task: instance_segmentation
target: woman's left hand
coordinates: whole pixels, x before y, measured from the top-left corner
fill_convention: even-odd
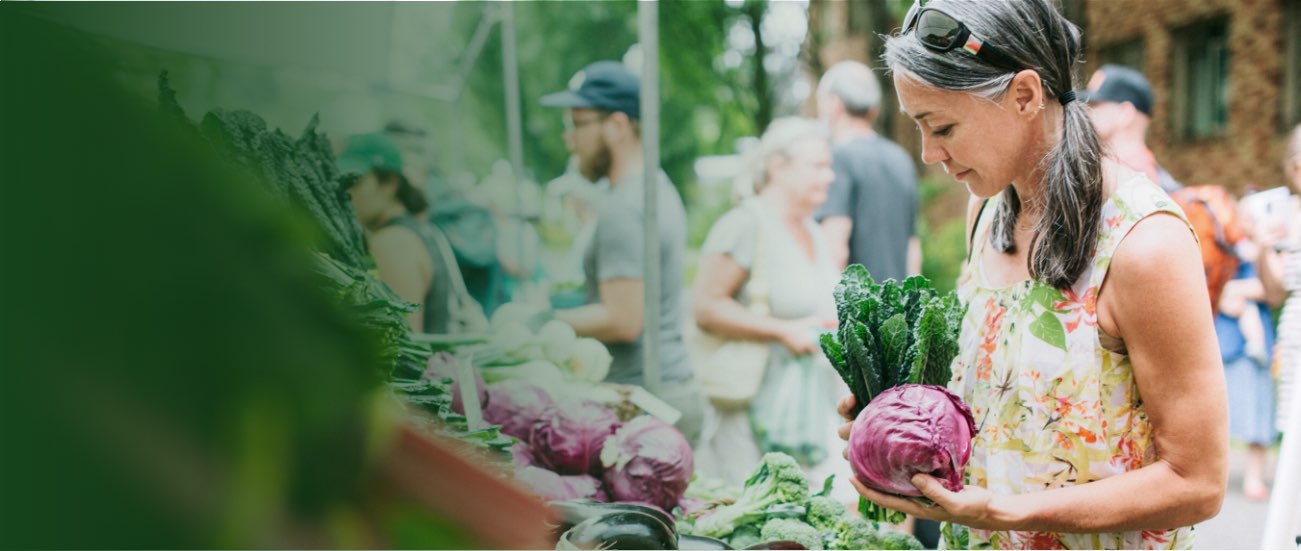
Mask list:
[[[887,494],[866,487],[853,477],[849,478],[856,489],[862,496],[878,505],[924,519],[950,522],[978,529],[1005,529],[1009,527],[1000,525],[995,518],[994,495],[984,488],[973,486],[967,486],[960,492],[949,491],[934,477],[924,474],[917,474],[912,477],[911,481],[925,497],[931,500],[933,504],[924,504],[917,499]]]

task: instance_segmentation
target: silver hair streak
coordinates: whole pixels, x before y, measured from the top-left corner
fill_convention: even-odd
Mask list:
[[[1081,102],[1074,102],[1075,68],[1080,62],[1080,30],[1055,9],[1049,0],[934,0],[925,7],[941,10],[993,44],[1023,68],[1039,73],[1047,95],[1064,105],[1063,134],[1059,144],[1044,158],[1043,216],[1035,227],[1028,263],[1031,277],[1059,289],[1069,289],[1086,271],[1094,253],[1100,227],[1102,200],[1102,146]],[[960,48],[941,53],[929,49],[911,33],[887,37],[884,59],[892,71],[905,70],[931,86],[945,90],[967,92],[991,100],[1000,100],[1016,73],[1015,69],[997,66]],[[1022,204],[1010,182],[993,220],[990,242],[1000,252],[1015,252],[1014,229]]]

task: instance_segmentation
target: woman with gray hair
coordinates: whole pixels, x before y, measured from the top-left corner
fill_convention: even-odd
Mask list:
[[[966,310],[949,387],[973,409],[976,429],[964,489],[954,493],[926,474],[911,479],[926,501],[880,493],[855,482],[860,494],[879,505],[921,517],[970,527],[971,548],[1191,548],[1194,525],[1217,514],[1225,492],[1228,439],[1226,393],[1198,246],[1183,212],[1148,178],[1105,157],[1083,104],[1074,98],[1074,70],[1080,59],[1080,32],[1045,0],[991,1],[937,0],[912,6],[899,33],[887,39],[885,60],[891,69],[901,109],[921,130],[924,162],[939,163],[971,192],[968,259],[957,288]],[[842,399],[843,414],[853,403]]]
[[[816,338],[818,329],[835,323],[834,287],[838,276],[821,231],[813,219],[813,213],[826,199],[833,176],[828,130],[815,120],[791,117],[773,121],[755,148],[745,154],[745,170],[733,189],[738,204],[713,225],[703,245],[693,293],[693,315],[699,329],[721,338],[771,343],[765,376],[772,377],[776,368],[796,357],[822,354]],[[712,408],[697,454],[698,470],[740,484],[759,460],[760,451],[751,430],[749,408]],[[834,440],[834,417],[821,446]],[[716,367],[693,358],[698,372]]]

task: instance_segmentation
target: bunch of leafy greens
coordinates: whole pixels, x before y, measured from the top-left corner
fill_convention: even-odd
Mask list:
[[[465,416],[452,411],[452,378],[421,379],[432,352],[430,346],[416,342],[404,316],[418,307],[401,299],[377,277],[372,259],[367,255],[363,234],[345,185],[345,177],[337,168],[329,139],[317,130],[318,119],[314,117],[297,139],[278,129],[269,129],[261,117],[248,111],[215,109],[205,115],[196,129],[222,158],[267,187],[272,195],[304,214],[319,228],[315,269],[325,290],[336,298],[381,344],[380,354],[390,389],[406,403],[434,414],[442,422],[430,428],[500,453],[503,460],[513,439],[500,433],[500,427],[490,426],[471,431]],[[159,78],[159,111],[184,127],[191,125],[178,103],[164,73]]]
[[[901,284],[891,279],[876,283],[863,265],[852,265],[845,270],[835,292],[839,326],[835,334],[824,334],[820,340],[824,352],[856,398],[854,417],[879,394],[890,388],[906,384],[918,384],[946,386],[951,376],[950,364],[957,353],[961,319],[964,311],[954,293],[942,295],[922,276],[911,276]],[[859,508],[867,519],[893,523],[903,522],[903,515],[861,499]]]
[[[822,349],[856,397],[855,415],[885,389],[905,384],[947,385],[951,375],[950,364],[959,349],[957,341],[963,310],[955,294],[940,295],[923,276],[911,276],[901,284],[893,280],[876,283],[863,265],[852,265],[845,270],[835,292],[839,326],[838,333],[822,335]]]

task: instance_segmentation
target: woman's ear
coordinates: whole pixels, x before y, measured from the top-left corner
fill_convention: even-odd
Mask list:
[[[1041,79],[1037,71],[1027,69],[1019,72],[1014,76],[1009,86],[1009,92],[1012,97],[1018,114],[1034,114],[1042,110],[1045,106],[1046,96]]]
[[[775,176],[785,170],[790,165],[790,161],[785,154],[774,154],[769,156],[766,162],[764,187],[772,183]]]

